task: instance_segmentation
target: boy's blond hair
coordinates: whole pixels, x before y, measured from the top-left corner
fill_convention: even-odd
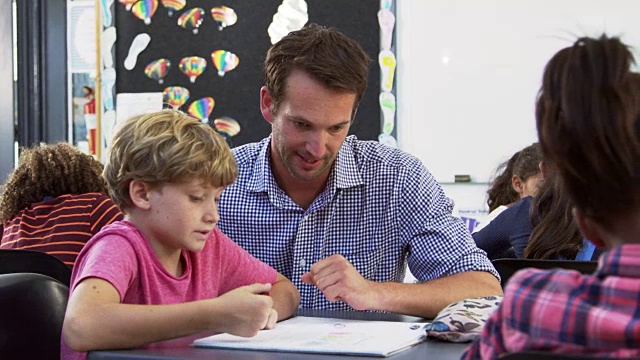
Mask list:
[[[132,117],[121,126],[113,138],[108,158],[103,174],[106,180],[111,198],[123,211],[133,206],[129,192],[129,185],[132,180],[142,180],[156,187],[171,183],[182,183],[194,179],[201,179],[215,187],[224,187],[234,182],[238,175],[237,164],[225,140],[209,126],[177,110],[163,110],[159,112]]]

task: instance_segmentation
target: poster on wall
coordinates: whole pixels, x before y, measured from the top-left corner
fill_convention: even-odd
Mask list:
[[[217,1],[205,0],[169,1],[142,0],[138,1],[116,1],[111,6],[115,34],[113,64],[115,72],[114,93],[162,93],[164,103],[182,110],[208,123],[228,138],[233,147],[259,140],[270,134],[270,126],[262,117],[259,108],[259,91],[264,79],[262,64],[267,51],[271,44],[289,31],[306,23],[314,23],[339,29],[360,43],[371,58],[369,83],[350,132],[365,140],[377,140],[381,131],[380,84],[380,67],[378,63],[380,48],[379,2],[368,0],[324,0],[320,1],[286,0]]]

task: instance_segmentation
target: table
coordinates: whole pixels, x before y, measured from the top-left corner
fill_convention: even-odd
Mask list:
[[[278,352],[231,350],[192,347],[188,345],[195,339],[204,336],[200,335],[165,342],[154,348],[122,350],[93,351],[88,354],[87,360],[158,359],[203,359],[226,360],[282,360],[305,359],[341,360],[348,359],[354,360],[367,359],[381,359],[377,357],[313,354]],[[394,360],[427,359],[459,359],[462,353],[468,344],[461,344],[441,342],[436,340],[429,339],[409,349],[388,358]],[[421,318],[396,314],[364,312],[334,311],[322,310],[300,309],[296,315],[304,316],[323,317],[345,319],[413,322],[424,321]]]

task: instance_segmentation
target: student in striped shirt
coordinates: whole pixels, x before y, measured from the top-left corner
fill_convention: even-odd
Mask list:
[[[546,165],[556,170],[563,188],[573,203],[574,218],[583,235],[595,244],[610,248],[600,256],[598,267],[594,274],[583,275],[575,271],[526,269],[515,274],[507,284],[503,302],[488,320],[479,339],[474,342],[464,355],[464,359],[498,359],[503,353],[536,350],[582,354],[606,358],[640,358],[640,74],[630,71],[634,60],[631,50],[618,39],[604,36],[597,38],[580,38],[573,45],[557,52],[546,67],[536,109],[537,129]]]
[[[102,164],[89,155],[85,154],[65,142],[52,145],[43,144],[22,150],[18,167],[12,172],[5,184],[0,201],[0,221],[4,227],[0,244],[1,249],[24,249],[40,251],[53,255],[70,267],[74,265],[77,255],[88,240],[105,226],[111,223],[122,219],[123,215],[114,202],[108,197],[106,184],[101,174]]]

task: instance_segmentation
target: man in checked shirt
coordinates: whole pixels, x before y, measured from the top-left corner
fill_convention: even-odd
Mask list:
[[[433,318],[447,304],[466,298],[502,294],[497,273],[483,251],[477,248],[461,220],[451,215],[453,205],[433,177],[418,159],[399,150],[371,141],[360,141],[347,134],[367,85],[369,58],[360,45],[337,30],[312,24],[291,33],[270,48],[265,61],[266,84],[260,89],[260,107],[263,117],[272,125],[272,135],[261,141],[233,149],[239,168],[239,179],[224,191],[219,205],[221,230],[253,255],[277,269],[297,286],[301,294],[301,307],[319,309],[378,310]],[[413,275],[420,281],[416,284],[402,283],[407,262]]]

